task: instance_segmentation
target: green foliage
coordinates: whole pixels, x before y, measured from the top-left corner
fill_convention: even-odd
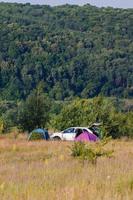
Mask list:
[[[102,128],[103,135],[112,135],[114,138],[124,136],[133,137],[133,115],[131,111],[133,106],[127,100],[126,107],[119,100],[115,102],[116,108],[114,108],[113,102],[106,99],[95,98],[91,100],[85,100],[99,95],[132,98],[133,94],[133,48],[132,37],[133,33],[132,18],[133,9],[98,8],[89,5],[81,6],[73,6],[67,5],[56,7],[32,5],[28,4],[18,4],[0,3],[0,98],[0,117],[4,123],[6,130],[19,124],[22,129],[31,131],[32,127],[45,126],[51,116],[50,126],[60,130],[72,126],[88,126],[94,122],[102,122]],[[37,94],[36,89],[41,82],[43,87],[41,94]],[[50,110],[49,100],[48,96],[56,101]],[[79,99],[73,101],[74,97],[85,98],[81,100]],[[68,100],[66,102],[59,105],[62,100]],[[123,111],[127,111],[126,115]]]
[[[116,121],[117,121],[118,124],[119,122],[118,130],[116,134],[116,137],[125,136],[132,138],[133,138],[133,112],[123,113],[120,112],[118,113],[117,114],[113,116],[113,120]]]
[[[131,178],[130,176],[127,180],[125,180],[121,177],[116,186],[117,191],[121,194],[124,194],[122,193],[126,190],[125,189],[129,191],[133,191],[133,177],[131,174]]]
[[[93,149],[89,147],[88,147],[83,143],[74,143],[74,145],[73,145],[71,150],[72,152],[72,156],[74,157],[78,157],[82,160],[85,161],[83,160],[87,160],[89,161],[93,164],[96,163],[97,156]]]
[[[0,3],[0,84],[0,99],[9,100],[24,99],[36,88],[41,80],[45,86],[45,92],[52,98],[59,100],[70,99],[76,96],[84,98],[94,97],[100,94],[107,96],[115,96],[127,98],[133,97],[133,74],[132,76],[133,50],[132,36],[133,34],[132,17],[133,9],[128,9],[98,8],[89,5],[81,6],[73,6],[67,5],[56,7],[32,5],[28,4],[18,4]]]
[[[5,124],[2,118],[0,118],[0,134],[4,133],[5,129]]]
[[[21,103],[19,107],[18,108],[18,122],[20,126],[21,129],[25,131],[26,130],[31,131],[36,128],[44,128],[49,119],[50,99],[42,92],[42,89],[38,87],[38,88],[31,93],[28,97],[25,102]]]
[[[8,101],[4,100],[6,101],[0,101],[0,118],[3,122],[4,126],[4,130],[1,132],[10,132],[10,129],[12,129],[12,127],[17,126],[17,103],[14,101]]]
[[[68,104],[63,107],[60,113],[53,118],[52,119],[50,123],[52,127],[53,127],[58,130],[62,130],[68,128],[66,127],[79,126],[83,126],[88,127],[92,124],[96,122],[100,122],[101,123],[101,127],[100,128],[102,133],[101,137],[107,136],[112,136],[113,138],[117,138],[122,136],[126,136],[133,137],[133,121],[132,112],[130,113],[126,113],[118,112],[114,106],[112,100],[106,98],[100,97],[98,97],[90,100],[84,99],[78,99],[74,100]]]
[[[104,146],[107,144],[108,140],[109,139],[103,139],[105,140],[100,143],[97,143],[96,146],[93,146],[89,144],[80,142],[76,142],[72,145],[71,150],[73,158],[74,157],[79,158],[83,161],[87,160],[88,161],[93,164],[96,164],[96,162],[98,158],[103,156],[110,157],[112,156],[113,152],[114,151],[109,151],[104,149]]]

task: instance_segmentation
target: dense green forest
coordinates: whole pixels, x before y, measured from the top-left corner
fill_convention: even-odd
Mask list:
[[[0,3],[0,100],[11,100],[25,99],[40,83],[43,84],[44,91],[52,99],[59,100],[70,99],[76,96],[84,98],[94,97],[100,94],[107,96],[114,96],[128,98],[133,97],[133,9],[98,8],[90,5],[81,6],[73,6],[67,5],[55,7],[24,4],[18,4]]]
[[[22,131],[30,131],[37,127],[45,127],[60,130],[64,129],[70,126],[87,126],[92,123],[97,122],[102,123],[102,127],[104,134],[110,135],[115,138],[123,136],[133,137],[133,100],[132,102],[133,93],[133,9],[98,8],[90,5],[81,6],[73,6],[67,5],[54,7],[37,5],[0,3],[0,133],[8,133],[14,127]]]

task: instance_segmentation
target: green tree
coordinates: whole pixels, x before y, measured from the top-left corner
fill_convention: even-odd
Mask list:
[[[32,5],[27,4],[23,5],[19,4],[0,3],[0,90],[0,99],[17,100],[25,99],[37,86],[40,81],[46,84],[46,91],[52,99],[62,100],[74,97],[92,98],[102,94],[106,96],[114,96],[128,98],[132,98],[133,94],[133,77],[132,73],[133,63],[133,41],[132,37],[133,33],[132,18],[133,9],[128,9],[98,8],[90,5],[78,6],[67,5],[56,7]]]
[[[68,104],[64,105],[64,106],[59,114],[54,117],[51,121],[52,126],[56,129],[58,130],[62,130],[69,127],[76,126],[88,126],[96,122],[100,122],[102,124],[101,128],[103,133],[103,135],[108,135],[114,137],[112,138],[117,138],[123,136],[127,136],[125,135],[132,137],[132,132],[133,128],[132,123],[132,114],[128,112],[128,115],[124,113],[118,112],[114,106],[113,101],[109,99],[100,96],[93,99],[88,100],[86,99],[79,99],[74,100]]]
[[[26,101],[20,104],[18,110],[18,122],[21,129],[25,131],[30,131],[34,129],[35,128],[44,128],[49,119],[50,100],[43,92],[42,88],[39,87],[33,91],[27,98]]]

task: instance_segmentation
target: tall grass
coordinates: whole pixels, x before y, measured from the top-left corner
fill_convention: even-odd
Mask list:
[[[0,200],[71,200],[81,200],[79,199],[88,200],[133,200],[133,141],[111,141],[104,147],[108,150],[114,149],[114,156],[110,158],[104,157],[97,158],[97,165],[93,165],[87,162],[83,165],[79,160],[72,157],[70,149],[68,146],[72,146],[73,143],[63,142],[47,142],[43,141],[33,142],[28,142],[24,140],[4,138],[0,140]]]

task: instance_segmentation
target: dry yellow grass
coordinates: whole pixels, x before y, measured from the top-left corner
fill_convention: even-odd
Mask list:
[[[82,200],[133,200],[133,141],[111,141],[107,146],[108,149],[115,149],[114,157],[110,158],[99,158],[96,167],[86,162],[84,165],[78,160],[71,157],[69,148],[67,147],[72,145],[72,143],[62,142],[47,142],[43,141],[39,142],[28,142],[24,139],[12,139],[4,138],[0,140],[0,200]]]

